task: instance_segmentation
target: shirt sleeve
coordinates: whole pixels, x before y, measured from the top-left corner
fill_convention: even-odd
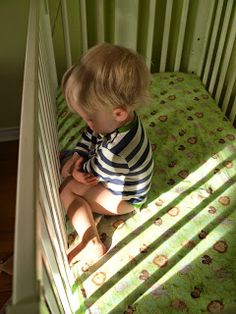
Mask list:
[[[114,154],[109,150],[103,147],[98,150],[96,154],[91,157],[90,159],[85,162],[83,166],[83,170],[87,172],[92,174],[98,178],[100,182],[108,182],[117,181],[117,179],[121,176],[127,175],[129,172],[129,168],[126,159],[121,156]]]
[[[88,159],[89,153],[92,147],[94,140],[93,132],[88,126],[84,132],[83,132],[80,140],[77,144],[73,152],[77,152],[78,154],[86,159]]]

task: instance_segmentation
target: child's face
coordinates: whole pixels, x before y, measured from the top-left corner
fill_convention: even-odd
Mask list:
[[[87,124],[95,133],[106,134],[110,133],[117,129],[120,125],[120,123],[116,120],[112,109],[101,109],[97,110],[97,112],[93,114],[89,114],[87,113],[81,108],[72,104],[73,108],[78,114]]]

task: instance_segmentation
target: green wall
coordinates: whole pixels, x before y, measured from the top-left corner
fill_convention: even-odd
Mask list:
[[[147,60],[151,59],[151,70],[155,72],[159,71],[163,34],[164,12],[166,5],[166,0],[158,0],[154,1],[148,0],[86,0],[84,12],[79,6],[80,0],[66,0],[69,18],[69,26],[72,50],[72,63],[76,62],[84,50],[98,42],[105,41],[121,44],[127,43],[145,56]],[[0,128],[13,128],[19,126],[22,91],[24,60],[29,4],[30,0],[0,0],[0,36],[1,40],[0,57],[0,95],[1,99],[0,108]],[[197,72],[204,43],[210,5],[213,0],[190,0],[188,16],[180,70],[186,72]],[[55,54],[59,81],[67,67],[65,57],[60,0],[44,0],[48,2],[53,36]],[[172,71],[174,65],[180,13],[182,9],[183,0],[177,0],[173,2],[171,28],[168,49],[166,71]],[[229,66],[226,78],[226,83],[235,67]],[[235,45],[230,64],[234,65],[236,44]],[[151,9],[151,3],[156,3],[155,8]],[[219,35],[222,27],[222,20],[219,31]],[[149,23],[151,17],[155,19]],[[133,20],[134,26],[130,26]],[[149,31],[153,29],[153,35]],[[83,23],[84,17],[87,22]],[[100,17],[102,13],[102,24]],[[133,10],[136,12],[134,16]],[[236,4],[235,0],[234,9]]]
[[[56,63],[57,67],[57,71],[59,82],[67,68],[66,61],[63,33],[62,19],[61,4],[60,0],[48,0],[50,19],[51,25],[53,38],[54,50]],[[72,61],[74,63],[78,61],[81,55],[83,50],[82,45],[81,28],[80,11],[79,0],[67,0],[66,2],[69,19],[68,19],[70,34],[71,43]]]
[[[19,126],[20,120],[20,114],[22,90],[23,74],[24,61],[26,38],[29,4],[29,0],[0,0],[0,36],[1,40],[0,57],[0,100],[1,98],[0,107],[0,129],[5,128],[12,128]]]

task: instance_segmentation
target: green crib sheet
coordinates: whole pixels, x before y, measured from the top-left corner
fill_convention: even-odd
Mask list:
[[[138,111],[149,134],[152,146],[155,164],[152,188],[146,206],[138,213],[113,217],[102,217],[98,227],[102,239],[109,248],[108,252],[97,264],[90,268],[80,262],[74,265],[75,280],[74,291],[83,301],[77,313],[84,313],[86,309],[90,309],[90,313],[181,313],[215,313],[236,304],[236,140],[236,133],[206,90],[197,76],[183,73],[163,73],[153,75],[151,89],[153,100],[150,107]],[[74,147],[84,127],[83,123],[68,110],[61,94],[57,96],[58,110],[58,121],[60,149],[70,149]],[[68,222],[69,243],[73,246],[78,240]]]

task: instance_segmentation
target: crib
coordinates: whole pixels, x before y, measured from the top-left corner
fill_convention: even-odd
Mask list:
[[[149,132],[155,158],[155,179],[147,204],[140,212],[119,217],[103,217],[98,226],[101,236],[110,248],[108,254],[90,269],[79,263],[71,269],[67,263],[66,249],[78,240],[66,218],[66,214],[60,202],[58,191],[61,181],[59,170],[59,150],[73,149],[83,127],[82,121],[69,112],[64,99],[59,89],[60,69],[57,45],[52,35],[52,18],[49,14],[53,1],[31,0],[30,5],[23,88],[17,191],[14,258],[14,276],[12,302],[7,313],[180,313],[204,313],[226,311],[236,305],[235,262],[236,152],[235,133],[236,99],[236,3],[232,0],[206,1],[198,0],[159,0],[73,1],[78,10],[81,52],[97,42],[108,41],[129,47],[143,54],[153,75],[151,90],[153,101],[150,107],[139,112]],[[64,61],[70,67],[73,58],[70,13],[72,2],[61,0],[57,8],[61,14],[65,56]]]

